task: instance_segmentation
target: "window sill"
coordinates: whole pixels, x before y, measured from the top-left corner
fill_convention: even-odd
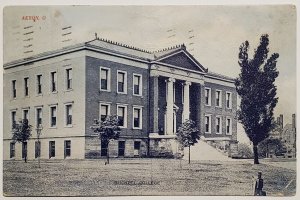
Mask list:
[[[119,126],[119,128],[124,129],[128,128],[124,126]]]
[[[35,97],[42,96],[44,95],[41,93],[35,95],[37,96]]]
[[[69,89],[67,89],[63,92],[70,92],[74,90],[71,88]]]
[[[72,128],[74,126],[72,125],[65,125],[64,128]]]
[[[205,132],[205,134],[211,134],[211,132]]]
[[[143,98],[144,97],[140,94],[133,94],[133,96],[135,96]]]
[[[205,106],[211,107],[211,104],[205,104]]]
[[[142,128],[140,127],[134,127],[131,129],[136,130],[142,130]]]
[[[231,133],[226,133],[226,135],[230,135],[229,136],[233,134]]]
[[[57,94],[59,92],[57,91],[51,91],[52,94]]]
[[[111,92],[111,90],[108,90],[100,89],[100,92]]]
[[[117,94],[123,94],[127,95],[127,92],[117,92]]]
[[[56,125],[55,127],[49,127],[49,129],[57,129]]]
[[[222,106],[216,106],[216,108],[221,109],[222,109]]]

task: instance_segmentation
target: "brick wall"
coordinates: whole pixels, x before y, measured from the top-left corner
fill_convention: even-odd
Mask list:
[[[230,137],[234,140],[238,139],[237,138],[237,120],[236,116],[237,106],[237,94],[234,87],[231,87],[223,85],[207,82],[206,81],[204,87],[212,88],[211,89],[211,106],[209,106],[205,105],[205,98],[203,98],[201,102],[204,106],[204,111],[203,115],[207,114],[211,114],[211,134],[204,133],[206,131],[202,130],[205,136],[206,137]],[[222,134],[216,134],[216,121],[215,123],[216,116],[221,116],[222,118]],[[225,134],[226,128],[226,117],[228,117],[232,119],[232,135],[227,135]],[[216,90],[221,90],[222,92],[222,106],[221,108],[217,107],[216,106]],[[232,108],[230,109],[226,108],[226,92],[231,92],[232,96]],[[205,124],[204,119],[202,125],[204,128]]]
[[[86,57],[86,75],[87,79],[86,84],[86,108],[85,119],[86,129],[85,131],[87,136],[93,135],[93,131],[90,129],[94,119],[99,119],[99,101],[109,102],[111,106],[110,115],[117,115],[117,103],[127,105],[127,128],[121,128],[120,139],[129,137],[134,138],[147,138],[149,131],[148,127],[149,125],[149,113],[148,108],[149,101],[148,94],[149,74],[147,69],[131,66],[120,63],[105,60],[91,57]],[[111,78],[111,92],[100,91],[100,66],[110,68]],[[117,94],[117,70],[127,71],[127,94]],[[133,106],[142,106],[142,129],[133,129]],[[142,96],[137,96],[133,95],[133,73],[142,75]],[[113,147],[110,150],[112,155],[118,155],[117,143],[112,142],[110,145]],[[127,145],[126,149],[130,149],[133,148],[133,142],[126,141],[125,145]],[[90,140],[86,140],[86,147],[90,146]],[[126,157],[130,155],[134,153],[127,153]],[[129,146],[132,142],[132,147]],[[86,152],[86,155],[90,153]],[[88,148],[85,149],[88,151]]]

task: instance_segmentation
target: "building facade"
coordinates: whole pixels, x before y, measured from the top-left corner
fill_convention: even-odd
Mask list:
[[[107,150],[112,157],[156,157],[173,156],[182,151],[176,140],[176,131],[184,120],[191,119],[195,121],[201,134],[202,139],[207,141],[221,143],[229,150],[236,148],[237,138],[237,122],[236,118],[237,102],[237,95],[234,84],[234,80],[228,77],[208,71],[182,45],[155,52],[150,52],[121,44],[97,38],[91,41],[40,54],[29,58],[18,60],[4,64],[4,159],[22,159],[26,154],[29,159],[36,159],[40,153],[42,159],[67,159],[100,158],[107,155]],[[101,144],[101,140],[90,128],[96,119],[104,120],[107,115],[118,115],[121,131],[120,138],[110,142],[109,147]],[[33,128],[31,137],[26,144],[12,142],[12,123],[21,119],[28,119]],[[39,124],[43,127],[40,139],[40,151],[38,147],[36,128]]]

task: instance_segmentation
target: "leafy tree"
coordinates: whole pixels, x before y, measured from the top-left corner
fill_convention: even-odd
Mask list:
[[[118,117],[116,116],[107,116],[105,120],[104,121],[98,120],[94,120],[94,124],[91,127],[91,128],[94,132],[99,134],[99,139],[101,140],[102,144],[108,147],[107,152],[107,164],[109,164],[109,144],[111,140],[116,140],[119,138],[120,132],[120,127],[118,126],[119,122]]]
[[[27,119],[23,119],[23,120],[19,121],[19,123],[15,122],[13,123],[12,130],[12,138],[13,140],[23,144],[22,146],[24,147],[25,146],[24,143],[28,141],[31,136],[31,133],[32,127],[29,123]],[[26,163],[27,161],[27,152],[25,152],[25,156],[24,159]]]
[[[264,140],[258,145],[258,151],[259,157],[266,158],[264,157],[269,157],[269,155],[272,151],[276,155],[282,154],[286,150],[285,146],[281,140],[276,138],[268,138]]]
[[[198,129],[197,129],[194,121],[190,120],[186,120],[186,121],[182,123],[182,124],[179,128],[176,134],[177,136],[177,141],[184,147],[189,147],[189,164],[190,162],[190,146],[195,144],[196,143],[197,143],[200,138],[200,133]]]
[[[253,144],[254,160],[254,164],[259,164],[257,147],[259,143],[268,137],[271,130],[274,128],[275,124],[273,115],[273,111],[278,101],[278,97],[276,97],[276,91],[277,89],[274,83],[279,74],[276,68],[277,59],[280,55],[277,53],[273,53],[268,59],[269,47],[268,49],[269,41],[268,35],[262,35],[260,39],[260,43],[258,47],[254,52],[254,55],[252,59],[248,58],[249,42],[245,41],[240,47],[239,58],[238,62],[241,68],[241,72],[235,82],[236,89],[241,99],[240,109],[238,112],[238,120],[242,123],[247,135]]]

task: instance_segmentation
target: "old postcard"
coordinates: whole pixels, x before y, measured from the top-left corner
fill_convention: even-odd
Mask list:
[[[296,196],[296,30],[297,6],[292,4],[250,5],[113,5],[61,6],[47,5],[5,6],[3,12],[3,196],[27,196],[122,196],[127,195],[142,196],[146,195],[165,196]]]

